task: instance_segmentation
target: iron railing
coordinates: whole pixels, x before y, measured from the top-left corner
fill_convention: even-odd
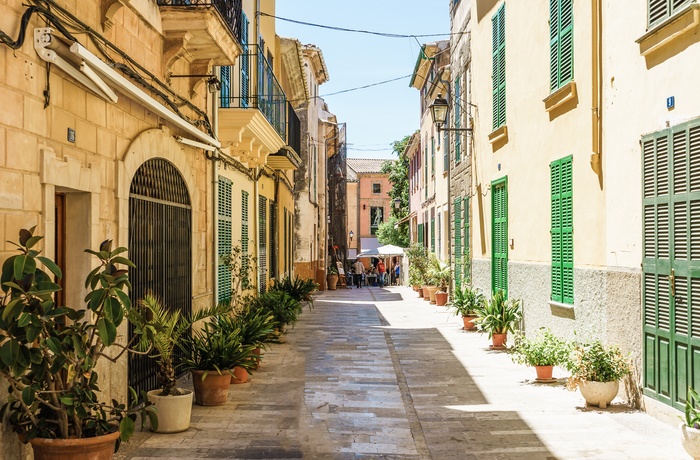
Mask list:
[[[241,23],[242,15],[242,0],[157,0],[158,6],[196,7],[203,6],[212,6],[219,12],[235,38],[241,43],[248,41],[243,39]]]
[[[287,116],[288,106],[286,96],[273,71],[272,67],[264,55],[260,47],[256,45],[244,45],[244,53],[239,58],[237,69],[225,66],[221,67],[220,75],[222,84],[222,90],[220,94],[220,108],[256,108],[261,112],[283,140],[287,142]],[[235,73],[234,69],[238,71],[239,83],[236,94],[232,81]]]
[[[291,147],[297,155],[301,154],[300,147],[301,149],[301,123],[290,102],[287,102],[287,145]]]

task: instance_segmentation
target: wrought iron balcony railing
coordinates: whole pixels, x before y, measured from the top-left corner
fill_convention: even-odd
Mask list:
[[[291,147],[298,155],[302,153],[300,151],[301,145],[301,123],[290,102],[287,102],[287,145]]]
[[[238,40],[239,43],[244,43],[247,39],[243,40],[241,23],[242,15],[242,0],[157,0],[158,6],[164,6],[185,7],[194,8],[204,6],[213,6],[220,14],[229,28],[234,37]]]
[[[244,45],[244,53],[240,56],[236,67],[222,66],[220,76],[222,86],[220,94],[220,108],[256,108],[261,112],[283,140],[287,143],[287,118],[288,106],[286,95],[273,72],[272,67],[257,45]],[[235,80],[231,75],[238,72],[238,89],[231,84]]]

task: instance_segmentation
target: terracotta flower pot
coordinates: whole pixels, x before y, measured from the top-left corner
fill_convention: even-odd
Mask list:
[[[247,383],[249,376],[248,372],[244,368],[239,366],[235,366],[232,371],[232,374],[230,379],[230,383],[235,384],[240,384]]]
[[[33,448],[35,460],[81,460],[85,459],[96,460],[109,460],[113,459],[114,455],[115,444],[120,435],[120,431],[116,431],[106,435],[94,437],[73,439],[57,439],[35,438],[29,441]]]
[[[428,289],[429,295],[429,299],[431,304],[436,304],[436,294],[438,290],[438,287],[436,286],[429,286]]]
[[[600,409],[605,409],[610,402],[616,397],[619,389],[619,381],[609,382],[604,382],[584,381],[579,386],[580,391],[585,400],[588,405],[597,405]]]
[[[476,328],[475,319],[476,321],[477,316],[463,316],[464,330],[475,330]]]
[[[446,292],[441,291],[437,291],[435,295],[436,299],[436,305],[439,306],[444,306],[447,304],[448,298],[448,293]]]
[[[507,338],[507,333],[502,334],[498,334],[494,333],[493,335],[492,333],[492,348],[495,349],[504,349]]]
[[[420,287],[421,286],[416,285],[412,285],[412,289],[417,292],[419,291]]]
[[[688,454],[694,459],[700,459],[700,430],[690,427],[688,427],[685,423],[681,423],[679,427],[681,434],[681,441],[682,445]]]
[[[419,286],[416,290],[418,294],[418,296],[419,298],[423,298],[423,291],[422,287]]]
[[[554,366],[551,365],[547,366],[535,366],[536,373],[537,377],[537,380],[552,380],[553,371],[553,367]]]
[[[158,429],[153,431],[160,433],[175,433],[185,431],[190,427],[190,423],[193,395],[192,390],[178,389],[185,394],[178,396],[160,396],[161,389],[147,392],[148,400],[154,404],[158,418]]]
[[[255,367],[253,368],[258,369],[260,366],[261,362],[262,348],[259,347],[252,350],[252,354],[255,355],[252,359],[255,361]]]
[[[337,285],[338,281],[338,275],[336,274],[328,274],[327,277],[328,290],[336,290]]]
[[[429,290],[428,292],[429,286],[426,285],[421,287],[422,293],[423,294],[422,296],[424,300],[429,301],[430,301],[429,296]]]
[[[227,400],[231,378],[230,373],[226,372],[220,374],[215,371],[210,371],[204,380],[201,379],[205,371],[199,370],[193,370],[192,373],[195,396],[195,404],[206,406],[220,405],[226,402]]]

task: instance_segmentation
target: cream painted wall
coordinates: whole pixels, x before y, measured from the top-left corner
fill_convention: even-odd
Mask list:
[[[574,159],[574,255],[576,267],[602,266],[606,263],[604,200],[596,175],[589,166],[591,148],[591,8],[589,2],[574,2],[574,72],[579,98],[553,114],[546,113],[543,101],[549,94],[549,12],[547,2],[507,2],[506,7],[506,121],[509,141],[493,146],[488,139],[492,124],[491,18],[503,2],[477,2],[493,6],[486,12],[480,10],[472,29],[472,49],[473,65],[472,92],[477,108],[474,112],[475,130],[474,182],[483,194],[473,201],[473,258],[490,259],[491,243],[491,181],[508,176],[508,237],[515,244],[509,251],[509,261],[550,263],[551,259],[550,238],[550,162],[572,154]]]

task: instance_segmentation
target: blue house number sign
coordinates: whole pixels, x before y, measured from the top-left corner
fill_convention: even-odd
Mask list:
[[[671,97],[667,97],[666,103],[667,107],[667,109],[673,109],[675,106],[675,97],[673,96],[669,96]]]

